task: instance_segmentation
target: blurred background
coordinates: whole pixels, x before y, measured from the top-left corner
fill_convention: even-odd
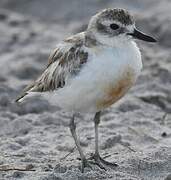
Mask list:
[[[171,53],[170,49],[171,45],[171,0],[75,0],[0,0],[0,179],[20,178],[27,179],[47,179],[49,180],[57,178],[74,180],[79,177],[89,179],[128,179],[133,179],[162,180],[169,176],[171,169]],[[141,50],[143,60],[144,68],[136,84],[126,96],[120,102],[103,112],[102,123],[100,128],[101,138],[101,150],[103,156],[109,156],[108,160],[117,162],[120,166],[114,171],[106,173],[97,170],[91,171],[89,174],[81,175],[78,169],[79,162],[77,158],[78,154],[74,147],[74,143],[68,130],[69,115],[61,110],[50,106],[45,100],[32,100],[21,105],[18,105],[13,102],[18,93],[29,83],[39,75],[46,66],[48,57],[58,42],[67,37],[74,34],[85,30],[89,20],[95,13],[104,8],[117,8],[115,7],[125,8],[130,11],[135,17],[137,27],[148,34],[152,35],[158,40],[158,44],[149,44],[142,42],[137,42]],[[80,135],[81,143],[88,155],[91,153],[94,147],[94,133],[90,115],[81,115],[78,118],[78,132]],[[32,172],[10,171],[10,167],[15,167],[24,168],[29,165],[36,171]],[[72,154],[60,163],[60,159],[68,153]]]

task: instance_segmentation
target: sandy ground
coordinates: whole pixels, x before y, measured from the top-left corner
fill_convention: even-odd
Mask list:
[[[171,2],[168,0],[129,0],[125,1],[113,0],[74,0],[70,1],[66,0],[1,0],[0,3],[0,180],[13,180],[17,179],[28,180],[98,180],[103,179],[107,180],[111,179],[116,180],[171,180],[171,54],[170,50],[171,44]],[[100,127],[100,150],[103,157],[112,162],[116,162],[119,166],[113,169],[108,168],[107,171],[102,170],[95,166],[91,169],[87,168],[83,174],[79,169],[80,165],[79,156],[68,128],[68,124],[70,115],[49,105],[46,101],[40,100],[32,100],[19,106],[13,103],[13,101],[22,88],[40,74],[45,67],[49,53],[61,39],[85,29],[87,23],[90,17],[98,10],[107,7],[124,7],[132,11],[137,20],[137,26],[141,29],[152,34],[159,40],[158,44],[148,44],[139,42],[143,57],[144,69],[136,84],[126,96],[118,103],[103,112],[102,121]],[[77,130],[79,134],[81,142],[87,157],[90,156],[94,149],[94,132],[92,118],[94,117],[91,115],[80,115],[77,119]]]

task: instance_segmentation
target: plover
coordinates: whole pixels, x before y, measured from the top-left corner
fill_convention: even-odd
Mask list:
[[[88,112],[95,113],[94,119],[95,129],[95,152],[93,157],[96,163],[102,168],[111,164],[100,157],[98,143],[98,126],[100,122],[100,112],[114,103],[124,96],[125,94],[135,82],[142,68],[141,54],[134,40],[137,39],[143,40],[149,42],[157,42],[154,38],[147,35],[137,30],[135,24],[133,17],[129,12],[123,9],[118,9],[105,9],[92,17],[85,31],[68,38],[59,43],[53,53],[50,55],[47,67],[39,77],[32,83],[25,88],[22,94],[15,101],[20,102],[29,97],[40,95],[46,99],[52,104],[60,107],[67,111],[73,112],[73,116],[70,121],[70,129],[81,158],[82,170],[89,164],[83,152],[76,134],[76,126],[74,121],[75,113],[80,112]]]

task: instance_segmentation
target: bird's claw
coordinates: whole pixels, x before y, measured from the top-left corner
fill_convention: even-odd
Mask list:
[[[105,160],[98,154],[95,154],[93,155],[88,159],[93,160],[94,160],[94,164],[98,165],[100,168],[106,170],[106,167],[104,166],[108,166],[112,168],[119,166],[117,165],[119,164],[109,162]]]

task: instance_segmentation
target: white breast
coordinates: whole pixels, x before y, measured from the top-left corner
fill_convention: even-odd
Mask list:
[[[91,112],[95,112],[98,110],[97,103],[100,99],[106,96],[104,89],[111,84],[115,86],[124,73],[128,68],[133,72],[132,81],[136,82],[135,81],[140,72],[142,65],[140,52],[135,43],[130,41],[128,44],[122,47],[114,48],[105,47],[105,48],[88,49],[89,53],[89,58],[87,64],[78,76],[71,80],[66,87],[60,89],[54,93],[47,93],[45,95],[52,104],[57,105],[65,109],[70,111]]]

